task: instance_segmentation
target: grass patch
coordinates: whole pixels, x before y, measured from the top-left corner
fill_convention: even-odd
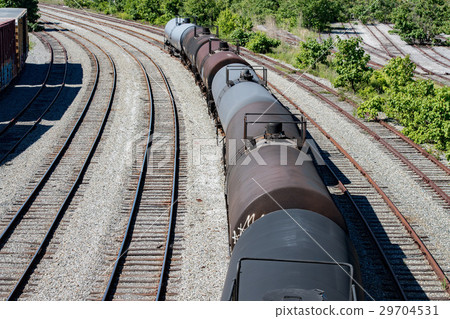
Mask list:
[[[281,45],[273,49],[271,53],[267,53],[267,55],[271,57],[285,62],[291,65],[295,65],[296,61],[296,57],[298,53],[298,46],[292,46],[284,42],[281,42]]]

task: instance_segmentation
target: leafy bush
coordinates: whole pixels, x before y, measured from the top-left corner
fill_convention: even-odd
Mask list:
[[[249,41],[247,45],[247,48],[254,52],[259,53],[266,53],[271,51],[271,48],[279,46],[281,42],[279,40],[267,37],[266,33],[261,32],[257,32],[252,34]]]
[[[382,111],[385,104],[385,99],[381,97],[378,94],[367,101],[363,102],[359,107],[357,110],[357,115],[362,118],[367,118],[371,120],[377,119],[378,113]]]
[[[242,28],[237,28],[229,35],[230,39],[234,40],[235,43],[240,45],[242,46],[246,46],[252,34],[252,33],[247,31]]]
[[[300,43],[300,51],[297,57],[297,62],[296,66],[300,68],[313,67],[311,68],[316,69],[317,64],[320,63],[327,64],[327,58],[331,52],[332,46],[332,38],[327,39],[322,43],[320,43],[315,39],[310,38],[306,41]]]
[[[370,60],[370,56],[365,53],[363,49],[359,47],[361,40],[360,38],[353,38],[346,40],[338,39],[337,46],[338,50],[334,56],[333,65],[338,75],[333,84],[338,87],[345,87],[350,86],[354,92],[363,82],[368,82],[372,71],[367,65],[368,61]]]

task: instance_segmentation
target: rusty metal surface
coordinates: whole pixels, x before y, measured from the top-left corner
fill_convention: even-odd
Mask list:
[[[206,56],[203,62],[202,61],[203,65],[201,69],[198,69],[202,77],[203,82],[207,88],[211,88],[211,85],[214,77],[219,70],[226,65],[234,63],[238,63],[246,65],[250,65],[245,60],[231,51],[218,51],[213,54]],[[206,43],[202,48],[210,46]],[[200,58],[200,51],[197,56]]]
[[[257,102],[246,105],[242,108],[234,115],[229,124],[227,130],[227,141],[226,146],[228,155],[227,159],[236,157],[237,152],[244,146],[244,141],[242,140],[244,136],[244,118],[246,113],[283,113],[288,116],[276,115],[278,116],[269,116],[265,115],[248,117],[249,124],[247,126],[247,136],[251,137],[255,137],[263,135],[266,129],[266,124],[262,123],[257,123],[251,124],[251,121],[258,121],[262,122],[270,119],[276,122],[286,121],[287,120],[292,119],[291,113],[283,107],[280,103],[262,102]],[[287,137],[295,139],[300,139],[301,135],[296,124],[283,124],[283,131]],[[229,147],[234,143],[233,148]]]
[[[306,158],[299,150],[288,146],[284,151],[277,144],[256,149],[246,156],[241,157],[236,166],[232,168],[228,176],[227,186],[228,194],[230,235],[231,238],[238,236],[250,223],[264,215],[283,208],[288,209],[294,208],[310,210],[329,218],[345,230],[347,229],[344,219],[336,207],[315,168],[311,160],[301,160]],[[264,162],[259,162],[255,159],[260,156]],[[259,153],[256,157],[254,151]],[[247,160],[251,161],[246,165]]]
[[[282,72],[269,64],[263,63],[266,67],[290,80],[314,95],[332,107],[369,134],[386,148],[390,152],[399,159],[406,165],[427,184],[448,204],[450,205],[450,197],[432,180],[401,153],[386,141],[360,121],[356,119],[350,114],[319,92],[316,91],[307,85],[297,80],[290,75]],[[403,139],[407,143],[415,148],[422,154],[427,153],[421,147],[414,143],[394,129],[387,125],[383,125],[387,128]],[[442,169],[449,175],[450,170],[431,156],[425,156]],[[312,80],[306,75],[301,76],[328,90],[336,96],[339,94],[324,85]],[[259,55],[258,57],[269,61],[273,64],[273,61]],[[356,107],[355,103],[351,102],[352,105]]]
[[[199,27],[188,31],[183,40],[183,48],[186,53],[189,60],[192,66],[196,66],[196,58],[198,50],[205,44],[208,43],[210,38],[215,38],[215,35],[211,34],[202,34],[205,28]]]

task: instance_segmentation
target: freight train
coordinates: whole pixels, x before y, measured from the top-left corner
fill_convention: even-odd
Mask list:
[[[27,10],[20,8],[0,8],[0,91],[4,89],[13,79],[19,75],[25,63],[27,57],[29,44],[27,24]]]
[[[165,44],[171,54],[179,57],[192,72],[206,97],[209,112],[225,134],[224,160],[226,175],[226,200],[228,208],[229,240],[232,253],[221,300],[363,300],[359,266],[354,248],[349,239],[346,224],[312,162],[302,150],[306,137],[306,121],[294,115],[271,93],[267,86],[267,73],[252,66],[239,55],[239,49],[222,40],[208,28],[191,23],[190,19],[176,17],[165,25]]]

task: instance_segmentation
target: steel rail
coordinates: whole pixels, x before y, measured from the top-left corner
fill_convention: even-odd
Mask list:
[[[118,253],[118,257],[117,257],[106,288],[102,300],[103,301],[111,300],[113,295],[113,286],[119,275],[119,263],[123,261],[131,243],[132,229],[138,212],[144,186],[145,182],[145,177],[148,166],[148,153],[152,143],[152,136],[154,132],[154,102],[151,84],[148,76],[142,63],[138,61],[142,70],[144,70],[146,81],[150,99],[150,108],[149,131],[146,144],[143,161],[141,167],[138,183],[129,218],[122,243]]]
[[[173,239],[174,223],[176,213],[178,197],[179,154],[179,129],[176,103],[171,89],[166,77],[161,68],[144,52],[135,46],[124,40],[116,36],[109,34],[109,37],[115,38],[134,48],[150,60],[156,67],[160,73],[165,83],[165,85],[170,97],[174,116],[175,138],[174,160],[172,185],[171,202],[169,216],[169,224],[167,232],[162,268],[157,293],[156,300],[162,300],[165,292],[164,286],[168,270],[168,262],[171,252],[170,243]],[[114,281],[117,275],[118,267],[119,263],[123,258],[127,251],[131,235],[132,221],[136,215],[136,211],[133,207],[129,220],[122,244],[115,262],[113,270],[106,289],[102,298],[104,301],[112,299]],[[145,182],[145,178],[141,178],[144,170],[141,170],[137,190],[133,204],[133,206],[140,201],[140,193]],[[78,22],[77,25],[83,25],[88,29],[94,29],[100,36],[99,30],[95,27],[86,25]],[[129,54],[143,67],[142,63],[127,50],[122,48]],[[61,21],[70,21],[67,23],[77,23],[69,20],[58,17]],[[43,13],[46,15],[55,17],[53,14]],[[145,153],[145,158],[147,158],[147,149]],[[148,169],[145,163],[145,171]],[[152,104],[152,113],[154,108]]]
[[[397,217],[410,235],[421,251],[438,277],[445,285],[445,289],[450,295],[450,284],[449,280],[421,239],[417,234],[403,215],[381,188],[359,164],[354,159],[351,155],[347,152],[324,130],[307,114],[280,91],[276,87],[272,86],[276,91],[292,104],[315,126],[335,145],[338,149],[361,173],[377,191],[391,210]]]
[[[98,59],[91,53],[94,58],[96,62],[96,76],[93,88],[80,116],[79,117],[74,127],[56,156],[39,181],[18,211],[0,235],[0,250],[6,242],[8,237],[25,213],[28,208],[33,203],[34,199],[46,182],[69,146],[76,132],[80,126],[88,110],[93,98],[96,91],[100,73]]]
[[[82,181],[86,171],[96,150],[105,128],[112,106],[116,89],[117,76],[115,64],[111,57],[108,55],[113,71],[113,85],[111,89],[108,106],[106,110],[100,127],[96,137],[84,162],[82,167],[79,172],[77,177],[54,219],[40,246],[36,251],[29,263],[27,268],[17,283],[7,300],[16,300],[20,295],[23,288],[36,265],[37,265],[45,253],[46,247],[50,241],[52,236],[69,205],[79,185]],[[65,145],[64,153],[68,146],[67,142],[71,141],[81,123],[79,120],[76,126],[67,139]],[[98,59],[95,57],[97,68],[96,84],[98,83],[99,69]],[[81,118],[84,118],[85,113],[84,111]],[[96,90],[97,85],[93,86]],[[89,98],[89,105],[91,101]],[[37,196],[34,193],[33,196]]]
[[[402,139],[405,142],[414,148],[424,156],[430,160],[436,165],[450,175],[450,169],[427,152],[421,147],[410,139],[402,134],[397,130],[382,120],[378,121],[385,127]],[[325,85],[306,75],[302,73],[302,77],[315,84],[318,85],[334,95],[339,97],[339,93]],[[154,27],[144,26],[140,24],[129,21],[124,21],[128,25],[148,31],[153,32]],[[292,72],[299,73],[295,70],[263,56],[258,56],[273,63],[278,64],[282,66]],[[154,44],[146,39],[147,36],[141,33],[137,32],[130,33],[132,32],[123,31],[125,32],[131,35],[131,34],[135,36],[138,34],[144,38],[140,38],[150,44]],[[98,18],[109,21],[113,20],[117,20],[116,22],[122,21],[118,19],[102,17],[103,16],[95,14]],[[359,107],[357,104],[345,97],[345,101],[351,104],[355,108]],[[427,183],[430,181],[426,176],[422,176],[423,181]],[[115,26],[109,26],[117,30],[124,29],[122,28]],[[162,42],[153,38],[151,39],[163,45]],[[438,190],[437,193],[446,194],[439,190]],[[356,31],[351,23],[352,30]],[[447,196],[448,195],[444,195],[444,201]],[[281,71],[275,70],[279,73]],[[430,185],[432,188],[434,187]],[[246,51],[245,49],[242,50]]]
[[[395,58],[396,56],[390,52],[379,38],[367,25],[364,25],[369,31],[377,40],[386,52],[391,58]],[[404,52],[388,38],[385,34],[381,32],[375,24],[372,24],[377,31],[389,42],[392,44],[392,45],[400,54],[401,55],[405,56]],[[439,74],[437,74],[426,68],[422,66],[418,67],[428,73],[428,75],[433,75],[443,79],[448,82],[450,79],[443,76]],[[440,84],[445,86],[447,84],[434,80],[436,82]],[[421,76],[426,76],[415,71],[414,73],[415,73]]]
[[[355,202],[350,192],[329,165],[325,162],[327,169],[337,182],[337,185],[342,192],[348,199],[361,220],[371,239],[382,258],[383,263],[387,269],[397,291],[402,300],[408,300],[404,291],[387,257],[377,239],[375,235],[372,231],[367,221],[362,212]],[[339,143],[335,140],[313,119],[293,101],[282,92],[275,86],[269,82],[270,87],[273,89],[285,99],[293,106],[304,116],[308,119],[308,121],[316,127],[346,158],[350,160],[353,165],[364,175],[364,173],[359,169],[362,168],[343,148]]]
[[[79,185],[82,181],[86,171],[96,150],[102,135],[112,107],[116,86],[116,81],[117,77],[116,70],[113,60],[110,58],[113,67],[114,77],[114,84],[111,91],[109,104],[105,113],[102,123],[95,139],[92,145],[88,155],[78,175],[69,192],[56,215],[52,223],[41,244],[34,254],[25,271],[9,296],[7,300],[16,300],[20,295],[23,288],[36,265],[37,265],[45,253],[46,248],[59,224],[59,223],[63,216],[76,192]]]
[[[291,100],[275,87],[271,86],[273,88],[300,111],[302,115],[303,115],[329,139],[348,160],[352,163],[377,191],[405,228],[419,248],[440,280],[445,283],[445,289],[450,295],[450,284],[449,280],[421,239],[417,234],[403,215],[385,193],[362,167],[357,162],[349,153],[344,150],[342,146],[341,146],[307,114]],[[343,184],[339,186],[342,191],[347,190]]]
[[[170,254],[171,256],[172,249],[170,244],[173,240],[174,230],[174,223],[177,209],[178,195],[178,186],[179,166],[180,148],[179,127],[178,114],[174,96],[170,86],[165,75],[159,66],[160,65],[156,65],[164,80],[167,89],[169,93],[171,98],[171,102],[173,109],[175,128],[175,145],[174,154],[175,158],[174,163],[174,175],[172,187],[171,201],[169,217],[169,228],[167,232],[167,236],[163,262],[161,275],[157,293],[156,300],[161,301],[165,293],[165,282],[167,278],[168,270],[168,261]]]
[[[6,300],[15,300],[20,296],[21,292],[29,277],[33,271],[35,266],[45,254],[45,250],[64,213],[75,193],[79,184],[82,180],[85,172],[92,158],[105,127],[111,108],[116,86],[116,73],[114,63],[108,54],[114,74],[113,85],[111,92],[109,104],[105,112],[101,126],[93,143],[90,151],[77,177],[64,201],[54,219],[41,244],[34,254],[25,271]],[[10,222],[7,227],[0,236],[0,248],[4,246],[9,236],[14,230],[15,227],[31,205],[37,195],[56,167],[57,166],[83,121],[92,101],[98,85],[100,71],[97,57],[79,41],[67,35],[66,36],[76,41],[90,53],[96,65],[96,72],[95,79],[91,93],[77,121],[62,147],[30,195]],[[100,47],[99,49],[106,54]]]
[[[47,107],[40,116],[33,124],[28,130],[15,144],[15,145],[0,158],[0,164],[4,162],[4,161],[19,145],[28,135],[31,131],[35,129],[36,127],[42,120],[45,115],[55,103],[59,96],[65,86],[66,77],[67,77],[68,62],[67,53],[65,49],[59,41],[55,38],[47,33],[45,33],[49,36],[53,38],[60,44],[63,49],[64,54],[66,63],[65,62],[65,67],[64,72],[63,81],[57,93],[54,97],[53,99]]]
[[[280,74],[299,86],[300,86],[316,96],[331,106],[347,118],[369,134],[377,141],[381,144],[390,152],[399,159],[406,165],[427,184],[448,204],[450,205],[450,197],[424,173],[419,169],[409,160],[405,157],[397,150],[372,130],[336,104],[321,94],[305,84],[300,82],[289,74],[285,74],[267,63],[262,62],[262,64],[276,73]],[[303,75],[301,76],[309,80],[309,76]],[[250,55],[246,55],[251,59],[256,60]],[[320,86],[326,89],[326,86],[322,85]],[[265,59],[263,58],[265,57],[259,56],[257,57]],[[338,96],[336,91],[334,95]],[[332,92],[332,89],[327,91]]]

